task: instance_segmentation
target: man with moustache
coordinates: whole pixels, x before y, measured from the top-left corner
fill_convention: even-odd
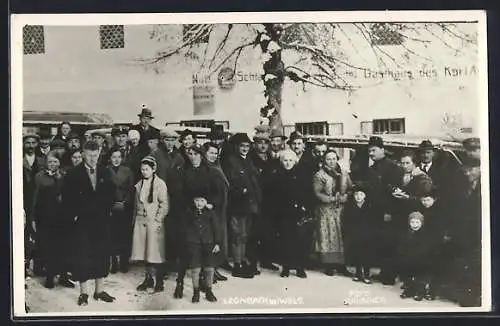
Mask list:
[[[47,132],[40,132],[39,137],[38,147],[36,153],[36,155],[43,158],[44,159],[47,154],[51,151],[50,143],[51,143],[53,137]]]
[[[40,137],[35,134],[28,134],[23,136],[23,204],[26,216],[30,216],[33,203],[33,199],[35,188],[35,177],[39,172],[43,170],[45,163],[45,158],[36,155],[36,151]],[[36,252],[33,252],[34,264],[34,274],[38,276],[42,275],[43,264]],[[34,235],[34,230],[30,230],[29,222],[26,231]]]
[[[374,136],[369,138],[368,149],[369,158],[373,161],[373,165],[367,170],[367,174],[369,189],[369,196],[373,205],[373,210],[374,216],[379,222],[380,227],[378,231],[380,248],[379,248],[381,271],[379,278],[383,285],[394,285],[396,276],[396,264],[395,257],[397,245],[398,231],[396,222],[393,218],[393,200],[392,194],[394,190],[400,184],[404,174],[402,168],[398,166],[395,162],[386,157],[384,144],[382,138]]]
[[[115,127],[117,128],[113,128],[111,133],[115,143],[115,146],[119,148],[122,155],[122,164],[127,165],[129,160],[130,150],[128,144],[128,131],[126,128],[122,127]]]
[[[321,162],[324,155],[328,149],[327,143],[325,141],[321,140],[314,144],[314,147],[312,152],[314,161],[318,172],[321,167]]]
[[[73,132],[72,132],[68,135],[67,140],[67,147],[69,151],[73,151],[77,150],[81,148],[81,144],[80,137],[77,133]]]

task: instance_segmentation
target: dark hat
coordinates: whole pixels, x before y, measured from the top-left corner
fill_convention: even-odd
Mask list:
[[[205,187],[196,187],[189,192],[190,196],[191,199],[198,198],[203,198],[207,199],[209,194],[208,189]]]
[[[366,194],[368,190],[368,184],[365,182],[359,181],[355,183],[354,183],[352,187],[352,193],[360,191],[365,193]]]
[[[121,126],[120,127],[116,127],[112,129],[111,134],[114,138],[114,136],[123,135],[127,135],[128,137],[128,130],[125,128]]]
[[[272,139],[278,137],[283,138],[281,139],[286,140],[287,138],[283,133],[283,132],[280,128],[278,129],[272,129],[270,132],[269,138]]]
[[[214,140],[225,139],[225,135],[222,126],[213,126],[208,136],[209,139]]]
[[[91,135],[92,137],[99,136],[103,138],[107,138],[106,137],[105,133],[104,133],[100,131],[93,131]]]
[[[435,148],[431,141],[429,140],[423,140],[419,145],[419,149],[422,150],[434,150]]]
[[[384,148],[384,143],[382,138],[377,136],[373,136],[369,138],[368,147],[375,147]]]
[[[83,148],[84,150],[88,150],[93,151],[99,150],[99,146],[96,141],[90,140],[87,142],[86,142]]]
[[[23,142],[27,140],[25,139],[33,138],[37,140],[38,142],[40,138],[40,136],[39,135],[32,133],[28,134],[25,134],[23,137]]]
[[[74,132],[70,132],[70,133],[67,138],[68,141],[72,139],[76,139],[80,140],[80,136],[76,133]]]
[[[54,139],[50,144],[50,146],[52,149],[57,148],[66,148],[67,146],[66,142],[60,139]]]
[[[39,133],[39,139],[52,139],[53,137],[50,133],[46,131],[43,131]]]
[[[466,150],[473,150],[480,149],[480,139],[476,137],[471,137],[473,138],[468,138],[463,141],[463,145]]]
[[[298,131],[294,131],[290,134],[290,138],[288,142],[289,143],[290,143],[298,139],[304,139],[304,136]]]
[[[194,144],[193,146],[188,149],[195,151],[197,153],[198,153],[203,156],[205,154],[205,150],[203,146],[200,144]]]
[[[145,132],[143,136],[144,136],[144,140],[146,141],[154,139],[161,139],[161,136],[159,131],[155,129],[151,129],[146,132]]]
[[[243,143],[250,143],[252,142],[246,133],[236,133],[232,138],[232,142],[237,145]]]
[[[153,156],[149,155],[148,155],[141,160],[141,164],[151,164],[155,169],[157,166],[157,162],[155,158]]]
[[[189,135],[193,136],[194,138],[196,137],[195,133],[191,130],[190,129],[187,129],[183,130],[180,134],[180,138],[181,140],[188,136]]]
[[[139,117],[148,117],[152,119],[155,117],[152,115],[152,111],[144,105],[142,105],[142,108],[141,113],[138,114]]]

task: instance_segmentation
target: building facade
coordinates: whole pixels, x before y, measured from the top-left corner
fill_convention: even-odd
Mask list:
[[[260,50],[252,47],[243,51],[236,66],[231,59],[211,75],[211,69],[200,69],[206,44],[200,44],[187,55],[175,55],[158,65],[144,63],[159,53],[166,53],[182,44],[185,25],[103,25],[99,26],[26,26],[24,32],[23,81],[23,110],[99,113],[106,113],[116,122],[135,122],[142,103],[154,111],[156,126],[184,121],[190,126],[201,120],[199,127],[214,121],[229,129],[250,132],[259,122],[259,110],[264,104],[261,56]],[[397,42],[368,42],[353,24],[343,24],[336,46],[342,49],[344,57],[350,58],[351,65],[343,67],[339,73],[355,87],[350,91],[322,88],[286,80],[283,92],[282,117],[287,135],[296,128],[306,134],[320,134],[397,133],[438,136],[453,133],[476,133],[478,128],[479,102],[478,63],[477,50],[461,54],[456,48],[465,47],[463,39],[451,40],[437,41],[405,40],[403,46]],[[300,60],[296,54],[283,51],[284,64]],[[240,37],[231,41],[237,44],[247,36],[243,26],[235,26],[241,29]],[[473,32],[478,27],[471,23],[460,27]],[[223,76],[233,76],[231,82],[222,82]],[[224,34],[223,25],[213,38]]]

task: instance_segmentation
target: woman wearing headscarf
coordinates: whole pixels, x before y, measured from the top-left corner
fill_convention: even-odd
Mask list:
[[[317,203],[314,209],[314,216],[316,220],[317,227],[316,232],[316,250],[319,254],[320,261],[324,264],[325,268],[324,274],[331,276],[334,275],[334,269],[338,272],[345,273],[346,269],[344,263],[344,247],[342,239],[341,214],[343,206],[347,199],[347,190],[351,183],[348,173],[340,167],[338,163],[339,157],[336,151],[328,149],[322,158],[321,169],[313,176],[313,188]]]
[[[141,168],[142,178],[135,186],[135,192],[134,223],[132,247],[131,261],[140,261],[146,263],[145,279],[137,288],[138,291],[145,291],[149,288],[154,288],[154,292],[160,292],[164,290],[165,237],[164,220],[168,212],[169,207],[168,202],[168,193],[166,183],[156,175],[156,170],[157,166],[156,161],[152,156],[148,156],[141,160]],[[153,270],[155,270],[156,282],[153,279]]]
[[[204,144],[205,157],[207,164],[215,173],[215,184],[217,188],[217,192],[221,194],[220,198],[221,202],[216,204],[214,208],[216,216],[219,221],[219,228],[221,235],[222,242],[221,245],[221,251],[218,255],[216,265],[219,266],[227,262],[228,252],[227,216],[226,215],[228,199],[229,183],[221,167],[219,159],[219,146],[212,142],[209,142]],[[216,280],[224,281],[228,279],[219,272],[216,267],[214,276]]]
[[[47,154],[46,159],[45,169],[39,172],[35,178],[35,189],[33,203],[30,220],[33,228],[36,232],[36,236],[37,244],[46,268],[46,279],[45,288],[51,288],[55,287],[54,278],[60,274],[59,284],[65,287],[75,288],[74,284],[69,281],[68,272],[70,268],[66,263],[69,259],[67,250],[69,240],[67,237],[70,223],[66,220],[62,204],[62,199],[61,195],[63,179],[63,173],[60,167],[60,160],[58,155],[52,151]]]
[[[281,168],[275,177],[273,184],[275,185],[274,190],[275,195],[279,242],[280,242],[280,250],[279,259],[283,267],[280,277],[289,277],[290,269],[296,269],[298,277],[303,278],[307,277],[305,270],[306,265],[309,257],[312,238],[313,225],[311,215],[307,208],[309,195],[304,190],[311,181],[309,178],[305,178],[296,168],[298,160],[297,155],[291,150],[286,149],[280,153]]]

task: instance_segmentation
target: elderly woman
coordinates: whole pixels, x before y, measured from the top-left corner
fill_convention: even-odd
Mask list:
[[[226,263],[226,259],[228,256],[228,243],[227,220],[226,214],[228,197],[229,186],[229,182],[222,170],[219,160],[219,146],[213,142],[209,142],[204,144],[205,157],[207,164],[215,173],[215,183],[217,188],[217,192],[221,194],[220,198],[221,202],[215,204],[215,213],[218,219],[222,242],[221,245],[221,251],[216,260],[219,266]],[[224,281],[228,279],[216,269],[214,274],[215,280]]]
[[[135,191],[134,224],[131,261],[141,261],[146,263],[145,279],[137,288],[138,291],[145,291],[149,288],[154,288],[154,292],[160,292],[164,290],[164,275],[165,251],[165,234],[164,221],[169,209],[167,187],[164,181],[156,176],[157,165],[155,160],[152,156],[148,156],[141,160],[141,170],[142,178],[135,186]],[[156,269],[156,285],[153,279],[153,270]]]
[[[309,195],[303,191],[307,185],[311,183],[310,179],[304,177],[296,168],[298,157],[293,151],[287,149],[280,153],[281,168],[276,174],[274,182],[274,192],[275,194],[278,230],[280,245],[280,260],[283,266],[280,277],[288,277],[290,269],[296,269],[298,277],[303,278],[307,277],[305,270],[309,255],[310,254],[313,226],[311,214],[307,209]]]
[[[35,189],[32,209],[30,219],[33,228],[36,232],[37,245],[39,246],[42,258],[46,265],[46,279],[45,288],[52,288],[55,286],[54,281],[55,276],[60,274],[59,284],[63,286],[73,288],[74,284],[69,281],[68,273],[69,267],[64,262],[68,260],[68,254],[65,249],[69,247],[67,244],[68,240],[67,236],[70,224],[67,220],[63,210],[61,193],[62,189],[63,176],[60,167],[60,160],[56,152],[52,151],[46,155],[46,169],[39,172],[35,178]]]
[[[314,216],[316,220],[317,227],[316,234],[316,250],[319,254],[320,260],[325,266],[325,274],[330,276],[334,275],[334,271],[345,273],[346,269],[344,265],[344,248],[342,240],[341,221],[341,212],[344,204],[347,198],[346,192],[351,183],[348,173],[340,167],[338,163],[339,157],[336,151],[329,149],[324,154],[321,161],[321,169],[313,176],[313,184],[314,194],[318,202],[314,210]]]

